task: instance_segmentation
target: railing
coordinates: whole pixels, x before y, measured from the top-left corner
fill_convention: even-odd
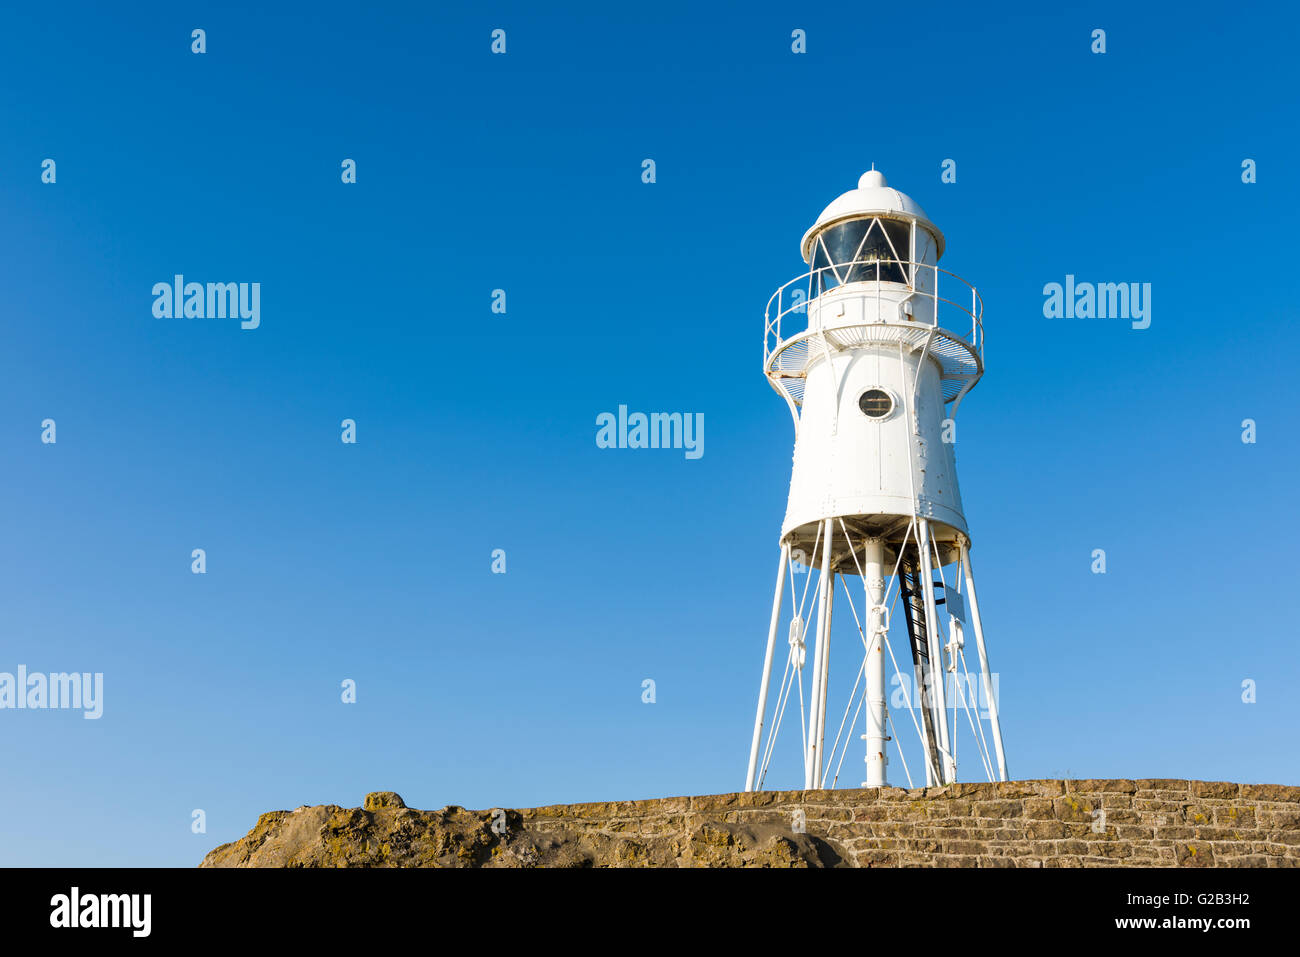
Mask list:
[[[975,287],[959,276],[933,264],[892,259],[860,260],[813,269],[781,286],[770,299],[765,312],[764,371],[769,371],[772,356],[788,341],[809,331],[808,308],[818,297],[839,289],[849,290],[860,286],[863,297],[874,295],[877,303],[932,303],[931,322],[915,321],[917,326],[940,328],[951,337],[963,340],[979,358],[983,366],[984,336],[982,324],[983,304]],[[969,290],[970,308],[940,294],[940,274],[949,276],[948,288],[955,283],[963,300]],[[880,278],[880,273],[893,265],[907,282],[899,282]],[[869,269],[875,272],[874,278],[854,278]],[[917,282],[929,277],[930,283]]]

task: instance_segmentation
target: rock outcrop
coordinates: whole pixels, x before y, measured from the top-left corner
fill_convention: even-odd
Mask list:
[[[1089,866],[1300,866],[1300,787],[1150,779],[1145,780],[1023,781],[911,789],[764,792],[478,811],[452,806],[433,811],[410,810],[395,792],[371,792],[360,809],[327,805],[264,813],[246,837],[215,849],[203,859],[202,867],[618,867]]]

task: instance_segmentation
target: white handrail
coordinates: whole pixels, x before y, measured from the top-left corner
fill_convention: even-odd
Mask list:
[[[807,331],[807,323],[787,337],[782,334],[782,319],[788,314],[797,312],[807,316],[807,311],[815,299],[833,290],[871,282],[874,287],[878,314],[882,281],[913,293],[922,292],[915,280],[920,268],[930,268],[933,281],[929,296],[933,304],[933,317],[929,325],[951,331],[951,326],[940,321],[940,303],[944,303],[969,316],[971,321],[970,345],[983,363],[983,303],[976,288],[963,278],[932,263],[883,258],[828,265],[809,270],[779,287],[770,298],[765,310],[764,363],[765,369],[774,352],[778,351],[786,341]],[[945,274],[971,290],[971,305],[969,309],[957,302],[939,295],[939,273]],[[881,266],[897,265],[903,274],[913,277],[913,283],[894,283],[880,278]],[[838,271],[847,269],[844,275],[851,275],[855,266],[875,267],[875,279],[840,281]],[[807,290],[800,301],[784,306],[789,288],[806,280]],[[827,286],[824,281],[828,272],[835,278],[835,285]]]

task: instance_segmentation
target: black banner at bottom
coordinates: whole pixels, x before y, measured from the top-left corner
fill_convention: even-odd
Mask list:
[[[1293,929],[1300,871],[1291,869],[1052,869],[794,871],[748,870],[202,870],[198,869],[0,869],[0,923],[6,940],[75,938],[77,943],[247,943],[338,944],[353,940],[374,944],[387,938],[466,933],[590,944],[643,936],[648,944],[755,941],[768,943],[807,941],[810,928],[818,941],[866,940],[882,922],[904,936],[948,941],[1042,942],[1045,931],[1065,941],[1151,936],[1172,941],[1194,935],[1228,945],[1262,933],[1272,939]]]

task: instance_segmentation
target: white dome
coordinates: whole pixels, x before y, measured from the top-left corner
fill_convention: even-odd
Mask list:
[[[810,261],[813,236],[824,227],[836,222],[872,214],[898,214],[900,218],[915,219],[935,237],[938,255],[943,256],[944,240],[942,233],[930,220],[923,208],[907,194],[888,186],[883,173],[873,169],[863,173],[856,188],[843,193],[826,207],[801,240],[801,252],[805,261]]]

